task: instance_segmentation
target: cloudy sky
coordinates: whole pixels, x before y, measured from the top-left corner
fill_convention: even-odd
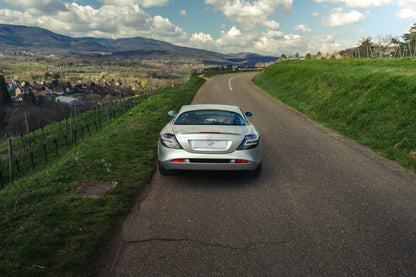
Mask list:
[[[390,35],[400,38],[416,20],[416,0],[0,0],[0,23],[42,27],[57,33],[73,37],[82,37],[87,36],[109,38],[146,37],[169,42],[178,45],[206,49],[224,53],[253,52],[261,54],[279,56],[283,53],[289,55],[297,52],[303,55],[307,53],[330,53],[355,46],[360,40],[367,37],[380,38]]]

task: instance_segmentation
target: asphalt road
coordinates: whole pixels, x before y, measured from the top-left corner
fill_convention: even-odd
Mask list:
[[[193,103],[215,103],[239,105],[245,111],[252,111],[254,115],[251,120],[261,132],[264,146],[263,169],[261,176],[257,179],[238,173],[188,173],[172,176],[162,176],[156,173],[145,194],[138,200],[107,253],[107,261],[99,275],[104,276],[416,276],[416,177],[397,165],[358,145],[289,108],[256,87],[250,81],[254,73],[222,75],[208,80],[195,97]]]

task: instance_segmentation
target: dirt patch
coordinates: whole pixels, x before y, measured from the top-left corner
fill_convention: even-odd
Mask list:
[[[115,187],[118,183],[116,182],[106,182],[88,181],[84,181],[86,182],[81,182],[79,187],[78,187],[76,191],[76,195],[80,196],[84,196],[94,198],[99,198],[105,194],[105,192]]]

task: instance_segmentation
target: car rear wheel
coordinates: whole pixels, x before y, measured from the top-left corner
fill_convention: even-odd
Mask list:
[[[165,168],[159,163],[158,164],[158,168],[161,175],[165,176],[170,174],[170,171]]]
[[[261,164],[254,170],[249,172],[249,173],[251,177],[258,177],[261,173],[262,164]]]

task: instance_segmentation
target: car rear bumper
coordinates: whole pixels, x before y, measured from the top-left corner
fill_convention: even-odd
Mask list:
[[[190,153],[182,149],[172,149],[164,147],[159,142],[158,156],[159,164],[164,168],[168,170],[201,170],[224,171],[253,171],[261,164],[262,156],[262,151],[261,144],[255,148],[247,150],[237,150],[228,154],[208,154]]]

